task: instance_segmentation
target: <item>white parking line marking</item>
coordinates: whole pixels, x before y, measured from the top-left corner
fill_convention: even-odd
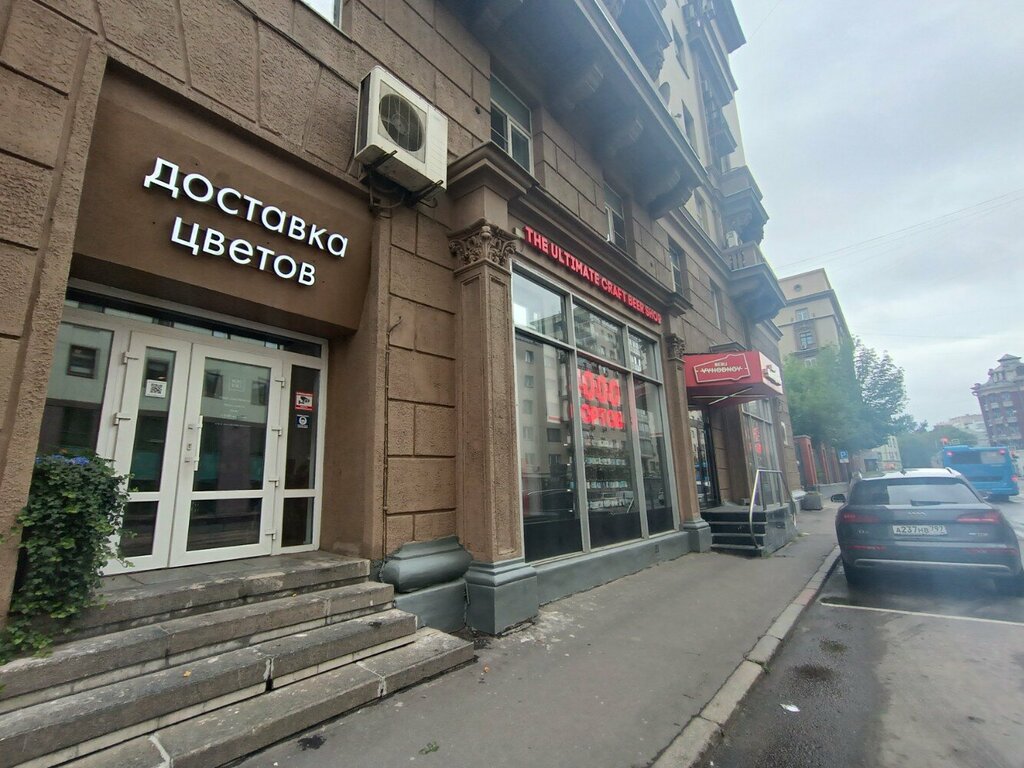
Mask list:
[[[824,606],[885,613],[891,613],[924,617],[966,621],[1014,626],[1024,628],[1024,623],[1012,621],[985,618],[923,612],[872,607],[829,602],[824,599],[818,601]]]

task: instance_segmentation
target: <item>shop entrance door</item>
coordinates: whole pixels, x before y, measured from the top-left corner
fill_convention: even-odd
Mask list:
[[[124,357],[125,375],[120,406],[112,418],[115,428],[113,457],[119,472],[131,472],[130,496],[120,550],[138,570],[270,554],[273,543],[278,442],[282,436],[280,398],[284,383],[282,362],[271,357],[193,343],[133,331]],[[111,562],[110,572],[122,570]]]

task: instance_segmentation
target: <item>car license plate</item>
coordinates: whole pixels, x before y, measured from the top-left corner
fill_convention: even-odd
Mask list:
[[[936,536],[947,535],[947,529],[945,525],[909,525],[892,525],[893,534],[907,536]]]

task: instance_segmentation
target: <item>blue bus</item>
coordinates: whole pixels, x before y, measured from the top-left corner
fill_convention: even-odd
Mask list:
[[[1008,447],[974,447],[957,445],[945,447],[941,453],[942,466],[951,468],[961,473],[979,491],[994,499],[1004,500],[1019,493],[1017,470],[1014,461],[1015,456]]]

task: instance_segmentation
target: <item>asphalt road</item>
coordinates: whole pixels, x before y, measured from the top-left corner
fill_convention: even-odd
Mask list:
[[[701,761],[705,768],[800,768],[846,766],[897,768],[952,766],[959,768],[1023,768],[1024,752],[1024,597],[998,596],[989,580],[914,576],[887,577],[859,590],[848,589],[840,565],[827,581],[819,598],[804,614],[763,677],[728,724],[724,740]],[[1000,505],[1024,540],[1024,501],[1017,499]]]

